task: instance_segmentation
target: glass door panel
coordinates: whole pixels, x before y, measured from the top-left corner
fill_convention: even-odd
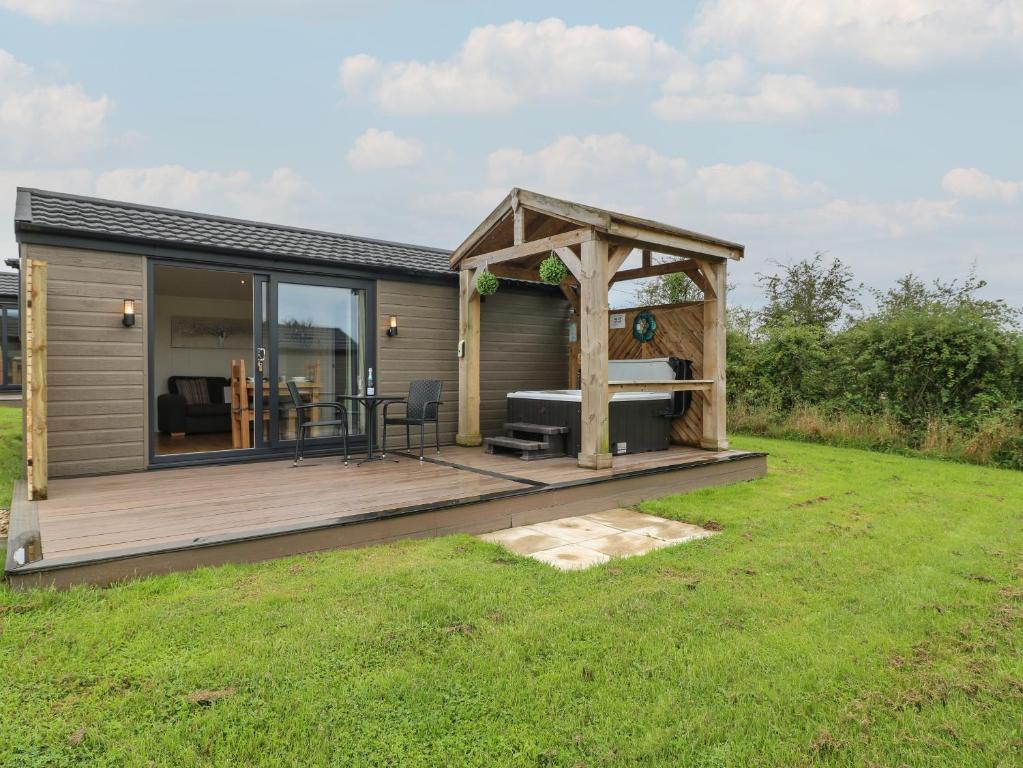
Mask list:
[[[278,432],[279,442],[296,439],[296,412],[287,384],[294,381],[303,402],[333,402],[340,395],[361,393],[366,365],[365,289],[286,282],[278,282],[277,288],[275,364]],[[364,416],[359,408],[348,405],[350,435],[364,434]],[[336,430],[329,427],[310,433],[307,438],[336,438]],[[327,410],[318,414],[327,417]]]
[[[252,273],[198,266],[184,266],[154,263],[151,275],[152,298],[147,319],[151,330],[150,362],[152,381],[151,424],[155,425],[152,441],[154,459],[171,456],[177,462],[182,456],[246,450],[260,447],[265,428],[261,395],[263,389],[254,349],[258,343],[260,299],[258,284],[261,277]]]
[[[15,307],[7,307],[3,310],[3,331],[4,335],[2,349],[2,378],[0,382],[4,387],[17,388],[22,387],[22,356],[19,315],[19,309]]]

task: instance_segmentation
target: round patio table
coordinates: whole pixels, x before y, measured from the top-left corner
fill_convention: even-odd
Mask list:
[[[358,394],[356,395],[337,395],[336,400],[347,400],[360,403],[367,415],[367,457],[361,461],[357,462],[357,467],[369,461],[386,460],[386,448],[378,454],[374,455],[376,424],[376,410],[382,404],[388,402],[403,401],[407,399],[407,395]],[[397,463],[399,459],[390,459]]]

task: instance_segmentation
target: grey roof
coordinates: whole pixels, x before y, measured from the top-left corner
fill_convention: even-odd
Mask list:
[[[450,251],[291,227],[73,195],[29,188],[19,188],[15,214],[15,233],[38,232],[211,251],[264,255],[286,259],[329,262],[373,269],[424,274],[454,274],[449,265]]]
[[[0,296],[18,296],[20,291],[20,286],[19,273],[15,272],[0,272]]]

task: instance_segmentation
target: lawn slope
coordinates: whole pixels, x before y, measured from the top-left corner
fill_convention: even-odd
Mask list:
[[[154,578],[113,588],[15,594],[0,589],[0,765],[178,766],[379,765],[673,766],[814,765],[1006,766],[1023,764],[1023,474],[794,442],[736,439],[737,447],[770,451],[770,474],[760,481],[648,502],[643,509],[674,518],[722,526],[722,535],[578,573],[562,573],[468,537],[457,536]]]

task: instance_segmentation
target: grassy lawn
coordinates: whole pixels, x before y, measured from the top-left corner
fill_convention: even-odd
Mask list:
[[[468,537],[457,536],[155,578],[114,588],[13,594],[0,587],[0,763],[13,766],[514,765],[537,766],[680,765],[1019,766],[1023,757],[1023,475],[1007,471],[791,442],[744,438],[737,447],[770,451],[770,475],[762,481],[649,502],[643,509],[679,519],[722,524],[720,536],[575,573],[562,573]]]
[[[22,411],[20,407],[0,406],[0,508],[9,509],[10,505],[13,480],[20,475],[22,459]]]

